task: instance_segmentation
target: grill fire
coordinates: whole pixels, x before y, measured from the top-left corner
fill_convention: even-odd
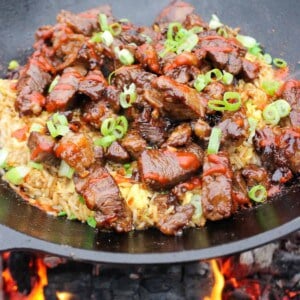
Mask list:
[[[41,256],[33,253],[19,252],[14,251],[3,253],[0,268],[2,275],[0,299],[25,300],[33,300],[56,299],[60,300],[89,299],[171,299],[240,300],[272,299],[277,300],[300,299],[300,230],[286,238],[259,248],[235,255],[214,260],[172,265],[147,265],[129,266],[121,265],[97,264],[69,261],[65,259],[51,256]]]

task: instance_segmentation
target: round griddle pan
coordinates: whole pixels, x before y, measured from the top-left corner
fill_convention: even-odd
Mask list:
[[[203,228],[185,230],[182,236],[171,237],[162,235],[159,231],[153,229],[125,234],[120,234],[98,231],[78,222],[50,216],[24,202],[4,183],[0,183],[0,250],[23,249],[46,252],[79,260],[116,263],[158,263],[181,262],[223,256],[258,246],[288,234],[300,228],[300,185],[296,184],[281,196],[254,209],[242,211],[229,219],[217,222],[210,222]],[[118,17],[125,17],[139,24],[151,24],[161,9],[168,4],[168,0],[111,1],[91,0],[82,1],[78,0],[51,1],[31,0],[1,0],[0,5],[0,52],[1,76],[5,75],[7,63],[12,59],[16,59],[23,63],[31,52],[35,30],[41,25],[54,23],[56,14],[62,9],[78,12],[107,3],[112,5],[114,14]],[[216,13],[223,22],[233,27],[241,27],[243,33],[256,37],[272,56],[285,58],[291,66],[291,73],[299,73],[299,39],[300,1],[296,0],[283,1],[279,0],[200,0],[190,1],[205,20],[209,20],[212,13]]]

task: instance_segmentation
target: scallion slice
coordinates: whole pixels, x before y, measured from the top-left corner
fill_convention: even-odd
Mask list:
[[[281,68],[283,68],[287,66],[287,62],[284,60],[279,58],[275,58],[273,59],[273,63],[276,67]]]
[[[37,163],[33,161],[29,161],[28,166],[35,169],[39,170],[43,170],[43,165],[41,163]]]
[[[252,48],[258,45],[257,41],[252,37],[243,35],[239,35],[239,33],[236,37],[236,38],[244,47],[248,48]]]
[[[80,203],[85,204],[85,200],[83,196],[81,195],[79,195],[78,199]]]
[[[216,80],[218,81],[222,79],[223,78],[223,74],[222,73],[219,69],[215,68],[216,69],[213,69],[209,71],[205,74],[206,80],[207,82],[211,82],[212,80]]]
[[[87,218],[87,221],[86,221],[89,226],[93,228],[96,228],[97,223],[94,217],[92,216],[91,216]]]
[[[14,60],[11,60],[8,65],[8,70],[12,71],[13,70],[17,69],[19,66],[19,65],[18,61]]]
[[[12,168],[5,173],[4,178],[11,183],[15,185],[18,185],[22,183],[23,181],[23,180],[30,171],[30,168],[26,166],[18,166]]]
[[[41,125],[37,123],[33,123],[30,128],[29,131],[30,132],[42,132],[44,127]]]
[[[59,80],[60,76],[58,74],[53,80],[50,85],[48,89],[48,93],[52,93],[51,92],[57,84]]]
[[[9,154],[7,149],[3,148],[0,151],[0,168],[4,168],[6,164],[6,160],[8,156],[8,154]]]
[[[102,32],[96,32],[98,33],[94,33],[90,40],[90,42],[94,43],[98,43],[102,42]]]
[[[56,215],[59,217],[67,216],[67,213],[65,211],[61,211]]]
[[[118,58],[123,65],[130,65],[134,63],[134,57],[131,52],[127,49],[124,49],[117,51],[117,54]]]
[[[194,86],[197,91],[200,92],[204,89],[207,85],[208,84],[207,79],[205,75],[201,74],[200,76],[199,74],[194,82]]]
[[[250,199],[256,202],[264,202],[267,198],[267,192],[266,188],[262,185],[257,185],[255,186],[254,186],[249,190],[248,195]]]
[[[109,26],[109,30],[112,35],[115,36],[119,35],[122,31],[122,26],[118,23],[114,23],[110,25]]]
[[[223,101],[224,101],[226,110],[231,111],[237,111],[241,106],[241,95],[237,92],[227,92],[224,94]]]
[[[268,64],[272,64],[272,56],[270,54],[266,53],[263,55],[263,57],[264,61]]]
[[[212,109],[210,110],[220,111],[224,111],[226,110],[226,106],[224,101],[222,100],[215,100],[213,99],[208,101],[208,108]]]
[[[106,148],[110,146],[117,138],[113,135],[110,135],[106,136],[99,138],[94,141],[94,144],[97,146],[103,146],[101,147]]]
[[[114,39],[112,34],[111,33],[111,32],[106,30],[106,31],[103,32],[101,36],[102,37],[102,41],[107,47],[111,46],[111,43],[112,45]]]
[[[132,103],[134,103],[137,97],[136,89],[136,85],[133,83],[132,82],[128,88],[125,85],[123,92],[120,93],[119,101],[122,108],[128,108],[132,106]]]
[[[66,116],[63,115],[58,113],[55,113],[50,120],[46,122],[46,124],[51,136],[54,138],[58,136],[63,136],[67,134],[70,130],[68,126],[68,121],[66,117]]]
[[[105,32],[103,31],[109,30],[108,22],[107,20],[107,16],[104,14],[99,14],[99,20],[98,20],[102,31]]]
[[[279,99],[272,103],[274,104],[277,109],[279,114],[281,118],[288,116],[291,110],[291,106],[290,105],[286,100],[282,99]]]
[[[101,134],[105,136],[110,135],[113,131],[116,125],[115,122],[116,124],[115,118],[110,117],[112,118],[108,118],[103,121],[101,127]]]
[[[72,179],[74,173],[74,169],[69,166],[64,160],[62,160],[58,171],[58,176],[62,177],[66,177],[70,179]]]
[[[219,150],[221,140],[222,132],[220,128],[216,127],[214,127],[211,132],[211,134],[209,140],[207,151],[208,154],[217,154]]]
[[[280,86],[280,83],[276,81],[263,81],[261,87],[268,95],[272,96],[276,93]]]
[[[231,73],[227,72],[224,70],[223,69],[223,74],[222,81],[224,84],[229,85],[233,82],[234,77]]]
[[[266,106],[263,111],[263,117],[266,122],[267,123],[272,125],[276,125],[279,123],[280,119],[280,115],[276,106],[275,107],[274,103],[273,103]]]
[[[220,22],[220,20],[217,15],[213,14],[212,15],[211,19],[209,23],[209,28],[214,30],[219,28],[220,27],[224,25]]]

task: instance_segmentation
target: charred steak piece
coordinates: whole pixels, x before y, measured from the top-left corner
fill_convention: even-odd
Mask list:
[[[105,157],[109,160],[117,163],[121,163],[122,164],[127,162],[130,161],[130,157],[128,153],[124,148],[119,142],[115,141],[109,146],[106,153],[105,152]]]
[[[220,152],[221,153],[207,155],[204,159],[203,171],[202,202],[203,212],[205,217],[210,220],[217,220],[225,218],[230,216],[232,212],[232,173],[230,164],[229,159],[227,154]]]
[[[89,136],[82,133],[71,133],[71,132],[66,135],[59,141],[55,147],[55,152],[56,156],[62,159],[69,165],[78,173],[80,177],[84,177],[88,175],[87,169],[93,164],[95,160],[94,151],[94,147],[92,139]]]
[[[131,156],[132,158],[137,159],[139,158],[142,152],[146,149],[147,145],[146,141],[144,140],[136,130],[129,130],[124,138],[123,138],[121,142],[122,146],[126,149]]]
[[[191,219],[194,213],[194,209],[193,205],[189,204],[180,206],[173,203],[171,200],[169,195],[159,195],[154,199],[154,203],[157,207],[158,215],[158,219],[157,226],[161,232],[165,234],[170,235],[180,234],[183,227],[187,225]],[[173,204],[174,208],[172,212],[168,211]]]
[[[190,141],[191,139],[192,131],[191,126],[187,123],[183,123],[179,125],[171,132],[171,133],[166,143],[169,146],[175,147],[179,147],[187,145]]]
[[[27,144],[30,150],[31,154],[31,155],[30,159],[35,162],[40,163],[53,164],[57,159],[54,152],[55,140],[50,136],[37,132],[31,132],[28,139],[28,143]]]
[[[202,164],[202,162],[194,153],[190,152],[162,150],[150,149],[146,149],[142,154],[138,160],[138,164],[139,172],[143,181],[151,188],[155,190],[163,190],[171,188],[177,184],[188,179],[192,174],[199,170]]]
[[[130,210],[129,210],[125,201],[121,196],[117,184],[106,169],[98,164],[94,164],[89,170],[89,175],[83,179],[76,175],[74,178],[75,187],[77,192],[84,197],[86,203],[89,209],[96,211],[96,218],[97,224],[101,227],[113,228],[119,232],[129,232],[132,228],[132,216]]]

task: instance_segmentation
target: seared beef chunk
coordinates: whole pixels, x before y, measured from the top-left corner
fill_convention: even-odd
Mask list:
[[[248,190],[246,182],[242,174],[241,170],[238,170],[234,172],[232,182],[232,192],[233,210],[236,211],[241,205],[241,207],[246,206],[251,204],[250,200],[248,196]]]
[[[20,73],[20,77],[18,81],[17,86],[18,96],[15,103],[15,107],[19,112],[21,116],[26,115],[39,115],[41,112],[45,104],[45,99],[43,95],[44,89],[50,84],[51,80],[51,76],[48,72],[44,67],[42,63],[39,62],[39,58],[34,57],[29,60],[28,64],[24,67]]]
[[[218,126],[222,131],[222,143],[228,144],[233,142],[237,144],[237,145],[243,142],[248,136],[248,129],[249,127],[247,119],[245,115],[245,114],[240,111],[238,111],[234,113],[228,113],[225,117],[224,115],[224,119]]]
[[[78,90],[80,81],[85,74],[86,74],[86,70],[81,66],[77,66],[71,67],[65,69],[57,84],[50,93],[47,98],[46,107],[47,111],[51,112],[60,110],[61,111],[66,110],[71,105],[75,95]]]
[[[113,117],[113,112],[108,108],[106,103],[103,102],[105,101],[93,102],[95,101],[90,101],[85,104],[82,109],[82,116],[83,120],[94,127],[98,129],[100,128],[103,120],[109,117]]]
[[[199,118],[193,125],[193,130],[195,135],[201,140],[205,140],[209,139],[211,132],[211,128],[208,123],[203,120]]]
[[[103,98],[105,101],[109,106],[115,113],[118,113],[120,109],[119,97],[119,93],[116,89],[116,88],[112,86],[108,86],[103,92]]]
[[[80,133],[75,134],[70,132],[61,139],[58,143],[55,148],[55,155],[63,160],[74,169],[78,173],[80,177],[86,177],[89,173],[87,169],[94,163],[95,159],[94,153],[93,142],[91,138],[87,135]]]
[[[252,81],[256,78],[258,74],[259,68],[257,64],[246,59],[242,59],[242,71],[241,76],[242,74],[243,79],[245,79],[245,81]]]
[[[191,219],[193,215],[194,211],[194,206],[190,204],[180,206],[175,203],[171,200],[169,195],[159,195],[154,199],[154,203],[157,207],[158,216],[157,217],[158,221],[157,222],[157,226],[161,232],[165,234],[170,235],[180,234],[183,227],[187,225]],[[173,211],[170,212],[170,207],[174,205]]]
[[[155,190],[164,190],[170,188],[183,181],[187,179],[201,167],[202,162],[193,152],[189,152],[162,150],[148,149],[143,152],[138,161],[139,172],[143,181],[151,188]]]
[[[142,138],[136,130],[129,130],[126,135],[122,140],[121,142],[122,146],[126,149],[131,156],[132,158],[137,159],[139,158],[142,152],[146,149],[147,145],[146,141]]]
[[[35,162],[40,163],[52,164],[55,163],[57,159],[54,153],[55,140],[50,136],[37,132],[31,132],[29,136],[27,145],[28,145],[31,154],[30,159]]]
[[[181,84],[170,78],[166,76],[160,76],[152,81],[152,86],[155,90],[148,93],[146,99],[149,103],[155,107],[163,110],[167,115],[175,120],[188,120],[195,119],[200,117],[204,117],[206,104],[206,99],[201,96],[196,90],[189,87],[183,84]]]
[[[175,147],[179,147],[184,146],[190,142],[192,131],[190,126],[188,123],[184,123],[180,125],[179,125],[173,130],[168,139],[165,143],[169,146]]]
[[[155,49],[151,44],[145,43],[137,48],[136,53],[135,55],[137,60],[140,62],[143,67],[155,73],[160,73],[160,68],[158,55]]]
[[[252,187],[256,185],[260,184],[267,188],[269,187],[269,180],[267,171],[263,168],[253,164],[249,164],[251,165],[248,165],[242,169],[242,175],[245,179],[247,186],[251,188]]]
[[[193,153],[197,157],[200,162],[201,160],[201,166],[203,163],[204,157],[204,153],[203,149],[197,144],[195,143],[191,143],[186,146],[187,147],[181,148],[180,147],[180,151],[188,152]]]
[[[102,227],[114,228],[117,232],[129,232],[132,228],[132,218],[130,210],[129,210],[125,201],[121,196],[117,184],[106,169],[98,164],[94,164],[88,171],[89,176],[82,178],[75,176],[74,179],[75,187],[77,192],[84,197],[87,207],[92,210],[96,211],[96,215],[95,217],[98,225]]]
[[[200,73],[199,69],[194,66],[184,65],[172,69],[165,72],[165,75],[173,79],[179,83],[186,84],[188,84],[190,81],[195,80]]]
[[[183,24],[185,28],[190,29],[191,29],[196,26],[198,27],[198,26],[206,29],[208,28],[208,24],[199,16],[193,13],[187,15]]]
[[[145,108],[142,113],[138,116],[138,119],[134,122],[134,126],[143,138],[152,145],[156,145],[160,146],[165,140],[167,137],[167,130],[169,126],[169,122],[166,120],[160,117],[161,118],[154,118],[151,113],[152,113],[152,110],[148,108]]]
[[[203,212],[205,217],[210,220],[217,220],[231,216],[232,210],[232,173],[230,164],[229,159],[227,154],[220,152],[217,154],[213,154],[207,155],[204,159],[203,169],[202,204]]]
[[[226,89],[225,85],[220,82],[216,81],[213,81],[205,87],[204,92],[208,95],[210,99],[223,99],[223,96],[226,91]]]
[[[289,115],[290,120],[292,126],[300,127],[300,81],[298,80],[288,80],[283,86],[281,89],[281,98],[285,99],[290,105],[292,109]]]
[[[130,161],[130,157],[127,151],[121,146],[119,142],[115,141],[109,146],[106,153],[105,152],[105,157],[109,160],[118,163],[125,163],[129,161]]]
[[[91,100],[96,101],[100,101],[104,91],[104,90],[107,85],[107,84],[106,80],[101,72],[102,71],[94,70],[89,72],[85,78],[80,82],[78,91],[83,94],[87,95]]]

